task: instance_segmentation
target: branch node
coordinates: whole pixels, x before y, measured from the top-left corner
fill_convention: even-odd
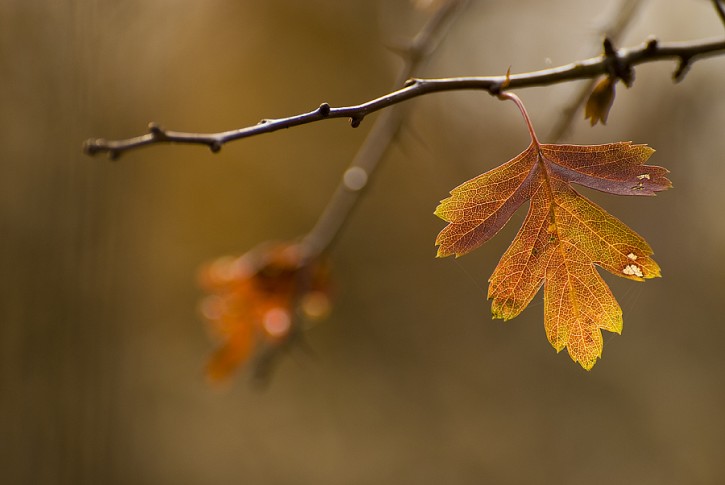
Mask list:
[[[430,47],[420,43],[414,42],[409,45],[409,46],[405,54],[404,60],[406,58],[408,62],[417,63],[428,55]]]
[[[630,64],[625,64],[620,72],[618,72],[618,78],[621,79],[628,88],[632,86],[634,81],[634,71]]]
[[[612,79],[621,79],[627,87],[631,87],[634,80],[634,71],[629,63],[624,62],[618,53],[611,40],[607,37],[604,38],[603,45],[605,60],[605,68]],[[648,43],[647,48],[651,45]]]
[[[490,95],[495,96],[500,98],[501,95],[505,87],[506,81],[504,80],[505,81],[497,82],[493,83],[486,88]]]
[[[352,128],[356,128],[359,127],[364,117],[364,115],[357,115],[359,116],[354,116],[350,118],[350,124]]]
[[[323,117],[325,117],[329,116],[331,108],[329,104],[325,102],[319,106],[318,110],[319,114]]]
[[[115,161],[119,159],[121,154],[121,150],[115,149],[109,149],[108,152],[108,156],[109,160],[114,161]]]
[[[263,119],[261,120],[256,124],[258,125],[262,125],[266,124],[271,120],[267,119]]]
[[[214,140],[209,144],[209,148],[212,153],[217,153],[221,150],[222,146],[222,142],[218,140]]]
[[[154,122],[149,122],[148,127],[149,132],[155,140],[159,140],[164,138],[165,134],[163,130],[159,124]]]
[[[411,42],[400,38],[392,39],[384,45],[388,50],[402,58],[405,58],[410,50]]]
[[[407,79],[404,83],[404,87],[410,87],[419,84],[419,80],[415,78],[409,78],[411,79]]]

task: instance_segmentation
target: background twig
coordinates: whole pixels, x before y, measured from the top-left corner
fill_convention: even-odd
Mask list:
[[[724,26],[725,26],[725,8],[721,2],[720,0],[712,0],[714,6]]]
[[[402,105],[398,104],[383,112],[373,125],[369,133],[348,167],[331,198],[312,229],[303,237],[300,245],[303,252],[299,287],[296,295],[297,299],[309,289],[309,267],[322,253],[329,249],[349,218],[351,212],[355,207],[375,170],[378,166],[399,131],[403,118]],[[449,0],[442,4],[425,24],[414,38],[404,46],[395,49],[402,57],[403,63],[397,75],[395,85],[399,86],[428,60],[445,34],[445,28],[450,25],[454,14],[461,11],[468,2],[464,0]],[[298,315],[293,315],[294,322],[291,332],[285,340],[275,345],[260,348],[251,365],[251,376],[253,384],[263,386],[267,384],[272,371],[279,357],[292,344],[298,345],[304,342]],[[294,308],[299,305],[295,301]]]
[[[343,176],[331,199],[313,228],[303,239],[303,245],[312,258],[327,249],[333,240],[339,233],[379,163],[389,148],[401,125],[403,116],[401,105],[395,105],[380,116],[377,120]],[[414,38],[406,49],[399,51],[403,59],[403,64],[396,78],[395,86],[401,86],[429,58],[444,35],[444,27],[449,25],[453,14],[465,7],[466,1],[452,0],[443,4]]]
[[[570,103],[563,109],[562,114],[558,119],[547,140],[553,143],[558,141],[565,135],[572,125],[576,115],[584,104],[591,93],[597,81],[597,77],[593,77],[583,84]],[[640,0],[625,0],[617,12],[617,14],[610,24],[603,29],[605,37],[616,45],[624,32],[636,15],[638,9],[642,3]]]

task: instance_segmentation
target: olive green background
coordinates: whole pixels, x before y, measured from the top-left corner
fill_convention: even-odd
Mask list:
[[[583,144],[630,140],[657,148],[651,162],[670,168],[674,189],[653,198],[624,198],[585,192],[648,239],[664,278],[640,284],[605,275],[624,311],[624,334],[605,336],[604,358],[588,373],[549,346],[544,333],[541,296],[512,322],[491,321],[485,295],[487,279],[524,217],[523,211],[488,245],[461,259],[435,260],[434,237],[444,224],[431,213],[452,187],[513,157],[527,145],[527,132],[514,106],[476,92],[439,93],[405,103],[409,120],[332,254],[336,289],[333,315],[308,333],[307,350],[296,349],[283,359],[266,391],[250,388],[243,372],[225,390],[208,387],[201,369],[213,347],[199,316],[198,265],[223,254],[240,254],[262,241],[295,238],[313,224],[376,116],[353,131],[342,119],[313,124],[230,144],[215,156],[203,147],[159,146],[128,153],[117,162],[83,156],[80,143],[88,137],[120,138],[142,133],[150,120],[180,131],[220,131],[309,110],[325,101],[337,106],[361,102],[389,91],[400,62],[384,45],[414,32],[428,14],[405,1],[276,0],[260,1],[127,0],[38,1],[2,0],[0,14],[0,482],[10,484],[224,484],[573,483],[704,484],[725,482],[725,370],[723,300],[725,293],[725,190],[725,56],[697,62],[682,84],[671,83],[672,62],[641,66],[632,89],[619,88],[608,126],[591,128],[580,117],[565,141]],[[616,1],[474,2],[458,20],[422,74],[429,77],[530,71],[598,54],[601,28],[617,9]],[[652,33],[666,41],[724,35],[710,2],[662,0],[645,3],[621,45],[636,45]],[[580,84],[520,90],[543,142]]]

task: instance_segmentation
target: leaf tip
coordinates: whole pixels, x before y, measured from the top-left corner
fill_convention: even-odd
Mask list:
[[[505,323],[506,323],[516,317],[518,315],[513,315],[505,313],[496,313],[492,312],[492,320],[501,320]]]
[[[443,216],[443,211],[442,207],[443,205],[443,201],[441,201],[434,211],[433,214],[439,218],[445,220]]]
[[[582,368],[589,373],[594,366],[601,357],[602,353],[602,349],[601,346],[596,353],[576,356],[569,354],[575,362],[579,363]]]
[[[450,252],[443,248],[443,246],[438,246],[436,253],[436,258],[444,258],[450,256],[451,254]],[[436,242],[436,246],[440,243]]]

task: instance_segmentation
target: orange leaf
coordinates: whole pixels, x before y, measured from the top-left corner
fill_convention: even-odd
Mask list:
[[[493,318],[511,319],[523,311],[543,284],[546,336],[557,351],[567,347],[571,358],[590,370],[603,351],[601,329],[618,333],[622,331],[622,312],[609,289],[595,269],[597,265],[619,276],[638,281],[660,276],[660,267],[650,257],[653,252],[644,239],[620,221],[575,191],[569,183],[575,183],[606,192],[621,195],[653,195],[672,186],[663,167],[644,165],[654,150],[646,146],[623,142],[592,146],[541,144],[537,139],[523,106],[513,94],[505,93],[503,97],[514,100],[522,111],[532,137],[531,145],[514,159],[453,189],[450,197],[440,202],[435,214],[449,223],[437,236],[438,256],[462,255],[476,248],[495,235],[526,200],[530,200],[529,211],[521,228],[491,276],[488,296],[492,301]]]
[[[202,312],[220,345],[207,366],[207,377],[213,382],[218,382],[228,377],[236,369],[250,360],[255,353],[264,348],[274,348],[287,341],[295,334],[297,322],[295,317],[297,306],[301,306],[302,314],[311,318],[324,316],[329,306],[329,278],[327,265],[318,259],[307,260],[298,244],[266,244],[237,258],[221,258],[204,268],[201,275],[202,284],[211,294],[204,299],[201,306]]]

